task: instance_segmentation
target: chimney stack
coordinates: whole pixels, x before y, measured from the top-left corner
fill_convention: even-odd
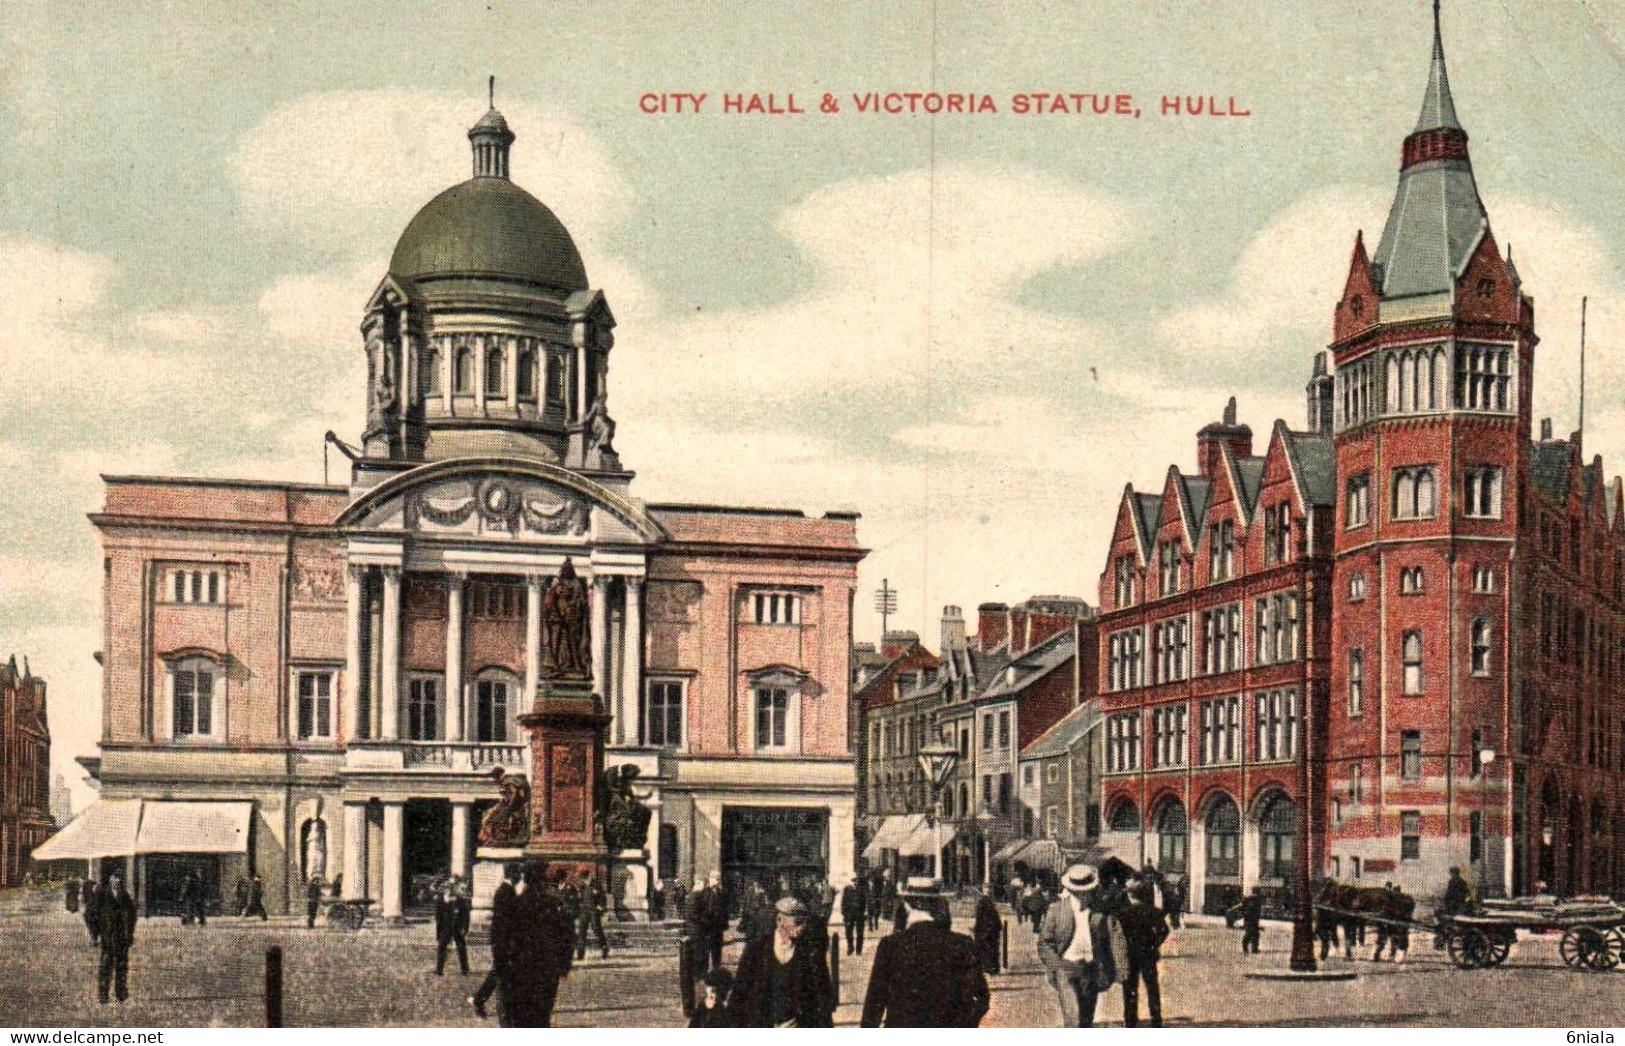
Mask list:
[[[977,637],[980,651],[989,652],[1002,645],[1008,635],[1008,608],[1005,604],[997,602],[979,604]]]
[[[1540,442],[1546,442],[1552,440],[1552,422],[1551,418],[1547,417],[1540,420]]]
[[[1228,445],[1234,457],[1249,457],[1252,453],[1252,431],[1249,426],[1237,423],[1237,400],[1232,396],[1228,401],[1224,411],[1222,421],[1208,424],[1199,431],[1197,455],[1199,473],[1211,479],[1216,476],[1223,459],[1221,447]]]
[[[966,640],[966,626],[961,607],[954,605],[947,605],[942,608],[941,625],[941,642],[939,654],[945,660],[951,658],[953,651],[964,647]]]

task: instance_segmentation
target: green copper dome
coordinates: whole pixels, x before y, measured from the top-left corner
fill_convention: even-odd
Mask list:
[[[581,257],[568,231],[549,208],[505,177],[476,177],[447,189],[425,205],[410,222],[396,245],[389,267],[392,275],[414,281],[448,277],[488,278],[537,284],[570,292],[589,288]]]

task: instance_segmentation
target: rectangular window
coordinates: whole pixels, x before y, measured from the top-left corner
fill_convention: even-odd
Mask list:
[[[752,623],[760,625],[798,625],[802,623],[801,596],[792,593],[758,592],[752,596]]]
[[[1234,554],[1234,521],[1225,521],[1209,528],[1209,536],[1210,582],[1228,580],[1233,576]]]
[[[1484,858],[1484,838],[1483,815],[1481,811],[1472,811],[1469,815],[1469,858],[1471,862],[1478,862]]]
[[[408,689],[408,709],[407,736],[409,740],[426,741],[440,740],[440,698],[441,686],[439,678],[416,677],[409,680]]]
[[[1107,769],[1112,772],[1127,772],[1139,769],[1141,738],[1139,713],[1111,716],[1107,724]]]
[[[785,688],[756,688],[756,746],[757,750],[770,749],[786,749],[789,745],[789,692]]]
[[[1012,777],[1007,771],[998,775],[998,810],[1001,815],[1009,814],[1010,801],[1012,792]]]
[[[1351,528],[1365,525],[1369,522],[1370,504],[1370,473],[1362,473],[1350,478],[1347,483],[1345,506],[1345,526]]]
[[[1030,788],[1034,786],[1035,782],[1035,773],[1032,765],[1027,765],[1022,768],[1023,784],[1023,788]]]
[[[1001,750],[1009,748],[1011,743],[1011,720],[1009,711],[1000,711],[998,715],[998,726],[999,746]]]
[[[1213,765],[1237,762],[1240,758],[1241,700],[1239,696],[1203,701],[1199,708],[1199,736],[1198,757],[1201,765]]]
[[[1401,811],[1400,817],[1401,825],[1401,859],[1407,861],[1419,860],[1421,856],[1421,815],[1419,811]]]
[[[170,602],[185,604],[218,604],[224,601],[224,583],[221,570],[215,568],[176,568],[169,572],[169,582],[163,589]]]
[[[1510,348],[1487,345],[1460,344],[1456,348],[1456,407],[1465,409],[1503,412],[1512,409],[1513,399],[1510,388]]]
[[[1357,648],[1349,652],[1348,676],[1349,694],[1348,713],[1350,717],[1357,717],[1363,714],[1364,666],[1363,649]]]
[[[1135,571],[1134,558],[1130,556],[1118,557],[1115,565],[1114,606],[1120,608],[1132,606],[1134,601],[1134,581]]]
[[[194,663],[173,669],[171,675],[173,715],[173,736],[177,738],[194,737],[207,737],[213,734],[214,716],[213,702],[215,675],[213,666],[205,663]]]
[[[1422,777],[1423,760],[1422,749],[1422,735],[1420,731],[1406,731],[1402,733],[1401,758],[1401,778],[1408,781],[1420,781]]]
[[[1266,565],[1286,562],[1290,559],[1291,545],[1291,521],[1290,502],[1285,501],[1266,508],[1264,517],[1265,527],[1265,561]]]
[[[1056,784],[1059,779],[1059,773],[1060,767],[1056,762],[1050,762],[1046,768],[1046,781],[1050,784]]]
[[[1264,665],[1295,660],[1297,655],[1298,609],[1296,593],[1279,593],[1255,600],[1255,630],[1254,657],[1256,665]]]
[[[1421,631],[1404,631],[1402,640],[1403,693],[1407,695],[1419,695],[1424,692],[1423,651]]]
[[[1155,768],[1178,767],[1185,765],[1187,746],[1187,707],[1180,705],[1152,710],[1152,729],[1153,735],[1152,764]]]
[[[1160,594],[1164,596],[1175,594],[1181,590],[1182,585],[1181,554],[1180,544],[1177,540],[1161,543],[1159,550],[1159,580]]]
[[[476,741],[483,743],[503,743],[508,741],[510,690],[509,683],[500,679],[480,679],[476,685]]]
[[[1239,604],[1207,611],[1203,615],[1205,651],[1204,658],[1206,674],[1213,675],[1241,669],[1241,654],[1243,647],[1241,634],[1242,610]]]
[[[296,674],[297,712],[297,736],[299,740],[327,739],[333,737],[333,718],[332,697],[334,673],[330,671],[301,671]]]
[[[994,718],[990,715],[984,715],[981,720],[982,726],[982,749],[985,751],[992,751],[993,747],[994,731]]]
[[[1502,515],[1502,469],[1495,467],[1469,467],[1464,470],[1463,491],[1463,514],[1468,517],[1494,519],[1500,519]]]
[[[1254,757],[1261,761],[1287,760],[1294,757],[1297,728],[1296,690],[1281,690],[1262,693],[1255,696],[1255,734]]]

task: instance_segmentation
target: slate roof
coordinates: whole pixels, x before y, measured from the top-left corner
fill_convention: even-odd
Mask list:
[[[1383,299],[1389,299],[1451,291],[1489,226],[1469,161],[1463,157],[1416,162],[1403,169],[1379,246],[1372,257]],[[1439,28],[1436,20],[1433,55],[1422,110],[1415,133],[1440,130],[1461,131],[1449,87]]]
[[[1092,699],[1079,706],[1053,725],[1021,751],[1020,759],[1042,758],[1068,754],[1077,741],[1101,723],[1102,715],[1098,699]]]
[[[1073,658],[1076,652],[1075,633],[1071,628],[1050,637],[1021,654],[993,676],[991,683],[977,697],[993,699],[1016,695]],[[1014,669],[1014,679],[1006,669]]]
[[[1161,524],[1162,499],[1160,494],[1149,494],[1135,493],[1134,498],[1134,506],[1143,537],[1148,544],[1154,541]]]
[[[1286,451],[1305,496],[1311,505],[1328,506],[1335,504],[1336,494],[1336,472],[1335,449],[1331,437],[1317,433],[1294,432],[1278,422]]]
[[[1234,459],[1243,502],[1250,509],[1256,505],[1261,488],[1265,461],[1263,457],[1245,457]]]
[[[1530,468],[1531,481],[1546,496],[1555,500],[1563,500],[1568,496],[1572,447],[1568,441],[1554,440],[1533,443]]]

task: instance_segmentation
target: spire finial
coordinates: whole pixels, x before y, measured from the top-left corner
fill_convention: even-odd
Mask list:
[[[494,74],[489,77],[488,88],[488,107],[494,109],[494,81],[495,79]],[[1435,0],[1436,19],[1437,17],[1437,0]]]
[[[1434,26],[1433,44],[1428,83],[1420,117],[1415,130],[1422,131],[1446,128],[1460,130],[1460,125],[1457,119],[1449,86],[1442,43],[1441,0],[1434,0],[1433,8]]]
[[[1434,0],[1433,7],[1434,29],[1434,57],[1440,60],[1443,56],[1441,22],[1441,0]]]

